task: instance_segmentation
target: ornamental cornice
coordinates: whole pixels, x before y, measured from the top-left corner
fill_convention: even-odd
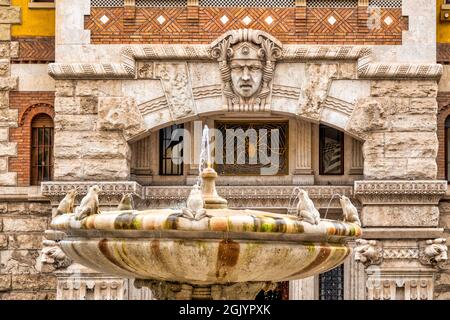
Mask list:
[[[439,201],[445,194],[447,190],[447,181],[422,181],[418,180],[414,181],[391,181],[355,181],[355,187],[354,189],[355,197],[359,199],[363,205],[370,204],[430,204],[437,205]]]
[[[66,195],[67,192],[73,189],[77,189],[77,195],[85,195],[90,187],[94,185],[98,185],[100,189],[99,195],[108,196],[121,196],[127,193],[131,193],[135,196],[142,198],[143,194],[143,189],[141,185],[136,182],[132,181],[114,182],[100,182],[93,181],[89,182],[43,182],[41,186],[41,191],[44,196],[51,198],[60,198]]]
[[[363,46],[307,45],[282,45],[276,38],[261,30],[241,29],[227,32],[209,45],[191,45],[169,44],[141,45],[126,45],[121,52],[121,61],[117,63],[53,63],[48,66],[48,74],[56,79],[137,79],[137,61],[148,60],[205,60],[214,61],[213,47],[227,36],[244,34],[249,38],[259,38],[263,36],[271,40],[281,48],[281,54],[278,61],[292,61],[343,60],[357,60],[358,77],[366,79],[390,79],[394,78],[403,79],[439,79],[443,72],[443,66],[438,64],[396,63],[384,63],[374,62],[374,57],[370,48]],[[236,39],[242,39],[236,35]]]

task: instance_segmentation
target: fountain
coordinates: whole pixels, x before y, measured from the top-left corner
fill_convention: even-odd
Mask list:
[[[153,209],[138,211],[128,207],[124,210],[98,212],[98,189],[94,185],[75,211],[58,215],[52,221],[51,226],[54,230],[63,232],[64,236],[60,243],[61,248],[66,255],[78,263],[103,273],[135,279],[135,287],[149,287],[157,299],[254,299],[261,290],[273,290],[278,282],[300,279],[330,270],[342,263],[351,252],[346,242],[362,236],[356,209],[345,196],[340,198],[344,213],[344,221],[337,221],[321,219],[306,191],[298,189],[298,202],[295,213],[280,214],[244,209],[232,210],[227,207],[227,200],[218,195],[215,184],[217,174],[211,166],[207,128],[202,145],[202,155],[199,168],[199,181],[193,188],[187,200],[186,207],[181,209]]]

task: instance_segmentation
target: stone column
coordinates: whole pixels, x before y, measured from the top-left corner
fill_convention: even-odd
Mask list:
[[[303,120],[292,120],[290,127],[292,132],[290,136],[293,141],[290,146],[294,150],[295,154],[294,160],[293,183],[296,185],[310,185],[314,184],[314,177],[312,167],[311,137],[311,123]]]
[[[15,186],[17,183],[17,173],[8,171],[8,158],[17,156],[17,143],[9,142],[9,128],[18,126],[18,110],[9,109],[9,91],[13,90],[17,90],[18,84],[18,77],[11,77],[10,66],[11,58],[18,55],[18,44],[11,42],[11,24],[16,24],[21,22],[20,13],[20,7],[10,7],[10,0],[0,0],[0,186]]]

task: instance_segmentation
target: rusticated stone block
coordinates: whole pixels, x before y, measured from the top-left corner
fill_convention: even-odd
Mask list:
[[[17,156],[17,143],[13,142],[0,142],[0,156]]]
[[[7,248],[8,244],[8,236],[4,234],[0,234],[0,249],[4,249]]]
[[[69,80],[59,80],[55,81],[55,96],[58,97],[73,97],[75,94],[75,81]]]
[[[17,173],[15,172],[9,172],[7,173],[0,173],[0,186],[15,186],[17,183]]]
[[[108,181],[129,180],[129,161],[126,159],[114,159],[106,161],[98,159],[91,159],[93,160],[84,161],[83,166],[83,176],[86,180],[101,181],[101,180]]]
[[[9,139],[9,131],[8,127],[0,127],[0,142],[7,142]]]
[[[1,252],[0,259],[0,273],[5,274],[37,274],[36,266],[37,260],[39,256],[39,250],[5,250]]]
[[[32,275],[12,275],[12,290],[56,290],[56,277],[47,275],[34,274]]]
[[[10,56],[10,47],[8,42],[1,42],[0,45],[0,59],[9,58]]]
[[[129,137],[135,135],[144,130],[144,124],[143,119],[134,98],[100,98],[98,112],[99,120],[98,125],[100,130],[118,130],[123,131],[126,136]]]
[[[52,212],[52,209],[50,203],[42,202],[33,202],[29,203],[29,213],[33,215],[42,215],[51,216]]]
[[[88,114],[97,114],[98,112],[98,98],[96,97],[81,97],[80,100],[80,110],[79,108],[80,114],[90,115]]]
[[[6,157],[0,157],[0,173],[5,173],[7,171],[8,165],[8,158]]]
[[[6,7],[0,6],[0,20],[2,23],[9,24],[17,24],[21,22],[20,7]]]
[[[0,109],[0,125],[2,126],[13,127],[17,127],[18,125],[18,110],[12,109]]]
[[[436,133],[432,132],[418,132],[413,135],[409,132],[399,132],[395,133],[387,132],[384,137],[385,149],[385,157],[390,158],[432,158],[437,156],[438,142]]]
[[[62,159],[121,159],[123,158],[128,159],[130,155],[130,149],[128,143],[123,138],[120,132],[82,131],[58,131],[55,135],[55,148],[54,152],[55,158]]]
[[[42,247],[43,236],[40,233],[39,235],[33,234],[13,234],[8,236],[8,245],[9,249],[41,249]]]
[[[0,0],[0,6],[9,6],[11,1],[12,0]]]
[[[4,78],[0,78],[0,91],[15,90],[17,89],[18,85],[18,78],[16,77],[8,77]]]
[[[0,60],[0,76],[5,77],[5,76],[9,76],[9,64],[10,66],[9,60]]]
[[[56,296],[55,292],[47,292],[43,291],[37,292],[18,292],[15,291],[6,293],[0,295],[0,300],[55,300]]]
[[[10,24],[0,24],[0,41],[10,41],[11,39],[11,28]]]
[[[10,44],[10,57],[14,59],[19,57],[19,42],[15,41],[11,41]]]
[[[361,214],[362,222],[364,227],[437,227],[439,220],[439,212],[438,207],[434,206],[412,205],[402,205],[376,206],[372,205],[363,207]]]
[[[48,218],[40,218],[32,217],[34,218],[11,217],[3,217],[3,232],[30,232],[45,231],[48,226]]]
[[[29,207],[28,203],[22,202],[9,202],[8,205],[8,214],[13,215],[28,215],[29,213],[29,211],[28,207]]]
[[[85,114],[81,115],[61,115],[57,114],[54,120],[55,126],[55,130],[60,131],[93,131],[96,129],[97,121],[97,115],[89,115]]]
[[[11,275],[0,275],[0,292],[3,291],[7,291],[11,289],[12,277]]]
[[[79,114],[80,112],[80,100],[79,98],[69,97],[57,97],[59,96],[55,97],[55,113],[58,114],[68,114],[66,115]]]
[[[9,108],[9,92],[5,91],[0,91],[0,109],[5,109]]]
[[[436,81],[422,81],[418,80],[412,81],[401,81],[382,80],[378,81],[371,81],[371,95],[374,97],[398,97],[421,98],[426,98],[437,97],[438,86]]]

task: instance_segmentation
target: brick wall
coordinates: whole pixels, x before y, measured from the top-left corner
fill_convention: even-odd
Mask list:
[[[91,31],[91,44],[139,43],[209,43],[228,30],[246,28],[263,30],[273,35],[284,43],[309,44],[347,44],[396,45],[402,43],[402,31],[408,29],[408,17],[402,17],[401,9],[382,9],[375,28],[368,29],[369,15],[361,13],[362,8],[223,8],[203,7],[197,8],[199,15],[194,15],[188,11],[194,8],[180,7],[170,8],[136,8],[133,16],[123,8],[91,8],[91,15],[85,17],[85,28]],[[251,19],[247,23],[243,22],[247,17]]]
[[[18,186],[30,186],[30,168],[31,146],[31,122],[34,116],[40,113],[44,113],[54,118],[54,92],[10,92],[10,109],[18,109],[19,113],[18,124],[18,128],[10,128],[10,141],[18,143],[18,157],[9,157],[9,170],[12,172],[17,172]]]
[[[438,103],[439,107],[437,132],[439,143],[439,147],[437,160],[438,170],[438,179],[446,179],[445,166],[446,166],[445,151],[445,121],[448,116],[450,116],[450,92],[439,92],[438,97]]]
[[[55,61],[55,37],[16,37],[11,39],[19,44],[19,55],[13,59],[12,59],[11,63],[50,63]]]

